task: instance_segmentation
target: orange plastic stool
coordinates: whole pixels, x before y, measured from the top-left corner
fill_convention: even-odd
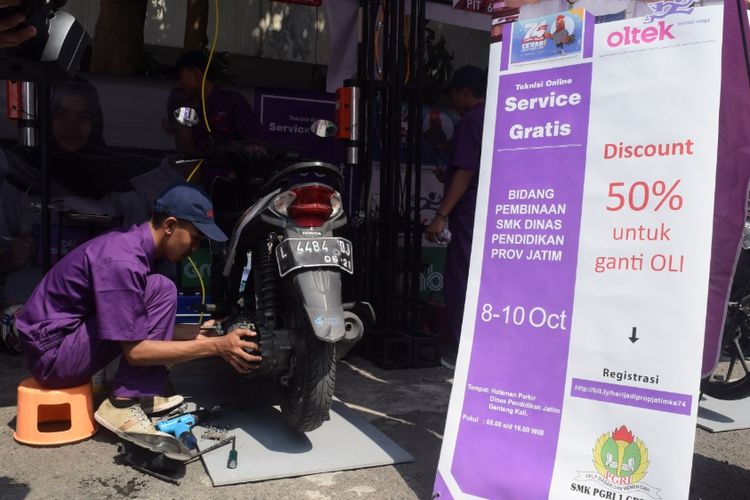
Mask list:
[[[94,418],[92,388],[90,383],[66,389],[44,389],[32,378],[27,378],[19,384],[17,392],[17,418],[14,439],[21,443],[32,445],[60,445],[80,441],[88,438],[96,432],[97,428]]]

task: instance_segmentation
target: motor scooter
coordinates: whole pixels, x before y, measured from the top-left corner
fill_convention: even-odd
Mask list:
[[[220,330],[227,332],[241,326],[256,330],[262,361],[252,377],[272,378],[280,390],[282,414],[289,425],[302,432],[312,432],[328,419],[335,386],[336,364],[362,337],[367,327],[375,322],[374,311],[368,302],[342,302],[342,275],[354,274],[353,248],[351,241],[342,236],[347,224],[341,194],[343,181],[339,167],[323,162],[301,158],[294,153],[266,143],[244,141],[211,146],[209,151],[184,157],[183,161],[200,159],[218,163],[232,169],[233,195],[223,195],[224,206],[231,197],[239,210],[215,214],[220,226],[232,226],[230,238],[223,250],[213,256],[220,261],[219,274],[211,276],[216,303],[205,309],[218,317],[227,317]],[[331,122],[317,122],[312,126],[316,134],[326,136],[336,130]]]

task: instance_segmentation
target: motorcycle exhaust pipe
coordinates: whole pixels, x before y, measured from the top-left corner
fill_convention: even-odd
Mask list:
[[[349,311],[344,311],[345,335],[336,345],[336,359],[340,360],[346,357],[349,352],[357,345],[362,338],[364,333],[364,326],[362,320],[355,314]]]

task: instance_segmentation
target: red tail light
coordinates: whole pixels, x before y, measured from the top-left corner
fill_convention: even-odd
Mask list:
[[[313,184],[294,188],[278,196],[275,201],[275,206],[277,211],[290,217],[298,227],[320,227],[333,216],[337,216],[341,210],[341,200],[337,193],[328,186],[317,184]]]

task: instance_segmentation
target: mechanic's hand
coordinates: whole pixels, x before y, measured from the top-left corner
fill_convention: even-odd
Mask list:
[[[36,35],[36,28],[29,26],[20,29],[17,27],[26,20],[25,16],[21,13],[16,13],[10,14],[4,13],[0,13],[0,48],[14,47],[32,38]],[[0,0],[0,9],[8,7],[25,5],[25,0]]]
[[[34,242],[32,236],[27,234],[25,235],[21,235],[14,238],[11,245],[11,257],[13,268],[20,268],[27,264],[31,256]]]
[[[433,219],[431,223],[427,228],[425,232],[428,240],[432,242],[437,242],[441,233],[445,226],[445,222],[443,218],[436,215]]]
[[[217,338],[221,355],[237,372],[244,374],[250,373],[256,369],[262,358],[258,355],[249,354],[247,351],[256,352],[260,350],[256,343],[245,340],[248,337],[253,337],[257,334],[249,329],[239,328],[227,333],[225,336]]]

